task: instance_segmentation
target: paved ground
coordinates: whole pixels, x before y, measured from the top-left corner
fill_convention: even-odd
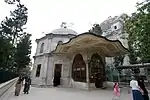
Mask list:
[[[16,97],[13,92],[14,91],[13,89],[10,96],[8,97],[11,97],[7,100],[112,100],[112,91],[110,90],[94,90],[90,91],[80,90],[69,88],[38,88],[32,87],[30,91],[30,94],[26,95],[21,92],[20,96]],[[120,100],[132,100],[132,98],[130,94],[129,95],[127,91],[123,91]]]

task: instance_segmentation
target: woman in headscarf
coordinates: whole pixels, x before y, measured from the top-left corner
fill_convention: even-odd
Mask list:
[[[144,99],[140,90],[141,90],[140,86],[138,84],[137,80],[133,77],[131,77],[132,80],[130,82],[130,86],[132,89],[133,100],[144,100]]]
[[[14,86],[16,87],[15,90],[15,96],[19,96],[21,89],[23,85],[23,77],[21,75],[17,81],[16,85]]]
[[[138,84],[140,87],[143,93],[142,95],[144,99],[145,100],[149,100],[148,92],[146,88],[145,89],[144,81],[142,77],[141,76],[138,80]]]
[[[25,81],[24,90],[24,94],[29,94],[30,84],[31,86],[31,81],[30,77],[25,77]]]

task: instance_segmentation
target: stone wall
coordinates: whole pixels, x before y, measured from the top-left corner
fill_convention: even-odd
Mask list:
[[[7,100],[7,99],[9,96],[11,92],[11,89],[15,87],[14,86],[17,80],[17,78],[13,79],[7,82],[0,84],[0,100]]]

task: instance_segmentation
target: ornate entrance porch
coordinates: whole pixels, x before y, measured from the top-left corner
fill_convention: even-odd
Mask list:
[[[72,65],[70,66],[72,70],[72,73],[70,73],[72,77],[74,84],[75,82],[75,87],[81,86],[83,86],[83,88],[85,88],[89,89],[94,82],[97,88],[99,88],[103,87],[103,83],[106,82],[105,65],[105,57],[112,57],[122,55],[127,53],[127,49],[123,47],[120,41],[116,40],[108,40],[107,38],[97,35],[87,32],[89,33],[84,33],[77,36],[71,39],[70,40],[69,42],[61,44],[59,44],[54,52],[59,54],[66,55],[69,57],[72,62]]]

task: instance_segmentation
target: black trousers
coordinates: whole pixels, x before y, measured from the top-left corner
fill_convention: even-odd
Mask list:
[[[142,95],[144,99],[145,100],[149,100],[149,98],[148,94],[144,94],[146,95]]]

